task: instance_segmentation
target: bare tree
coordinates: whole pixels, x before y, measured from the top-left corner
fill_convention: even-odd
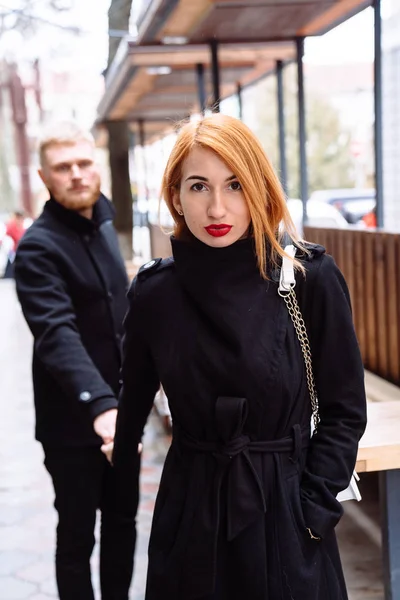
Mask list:
[[[107,125],[108,133],[109,158],[111,174],[111,189],[112,199],[116,209],[115,226],[118,234],[121,250],[125,259],[132,259],[132,242],[133,220],[131,184],[129,173],[129,157],[130,137],[128,124],[124,121],[109,121]],[[131,11],[132,0],[112,0],[108,13],[109,21],[109,30],[117,30],[128,31]],[[121,39],[109,36],[109,47],[108,68],[115,57]]]
[[[25,37],[30,37],[37,33],[40,27],[46,24],[61,28],[78,34],[79,28],[75,27],[62,26],[57,23],[47,19],[44,14],[55,15],[62,12],[68,12],[73,7],[75,0],[47,0],[41,3],[39,8],[37,0],[20,0],[16,7],[10,8],[3,7],[0,11],[0,35],[6,31],[13,30],[17,30],[24,34]]]
[[[331,103],[311,90],[307,91],[307,154],[309,185],[309,193],[319,189],[354,186],[354,163],[350,150],[350,133],[341,122],[336,108]],[[278,139],[278,126],[276,116],[276,83],[272,77],[267,77],[250,91],[256,124],[254,128],[273,164],[279,168]],[[288,195],[292,198],[298,198],[300,193],[299,169],[298,136],[297,80],[294,65],[285,68],[285,105],[288,177]]]

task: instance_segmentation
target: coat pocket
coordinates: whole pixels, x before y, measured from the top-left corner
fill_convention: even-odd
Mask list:
[[[280,476],[277,480],[277,487],[276,491],[279,496],[277,510],[279,548],[281,565],[283,596],[284,600],[329,600],[325,590],[321,588],[321,544],[311,539],[308,533],[302,509],[300,491],[300,480],[299,465],[290,461],[288,456],[280,456]]]
[[[310,546],[310,542],[313,542],[310,537],[307,529],[302,510],[300,492],[299,475],[297,469],[291,476],[284,480],[284,486],[285,496],[288,512],[290,516],[292,527],[295,533],[301,549],[303,553],[309,555]]]

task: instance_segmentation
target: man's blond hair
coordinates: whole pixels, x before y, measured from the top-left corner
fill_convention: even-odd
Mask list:
[[[40,138],[38,146],[40,165],[43,166],[45,159],[45,153],[48,148],[54,145],[72,145],[79,141],[86,141],[95,146],[95,142],[91,133],[72,121],[64,121],[56,123],[52,123],[45,128]]]

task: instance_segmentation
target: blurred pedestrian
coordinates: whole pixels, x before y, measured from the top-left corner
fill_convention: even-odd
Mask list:
[[[13,240],[14,244],[14,249],[15,251],[25,231],[24,222],[24,213],[20,211],[15,211],[11,218],[6,225],[6,234]]]
[[[51,195],[42,213],[23,238],[17,250],[15,268],[17,292],[25,317],[34,337],[33,378],[36,415],[36,437],[43,445],[46,467],[52,478],[58,515],[56,561],[56,574],[60,600],[90,600],[94,598],[91,580],[90,559],[94,545],[94,531],[97,509],[101,509],[100,572],[102,600],[127,600],[132,573],[135,535],[133,490],[129,480],[120,481],[101,450],[102,445],[111,443],[114,436],[120,381],[122,323],[126,308],[127,277],[112,222],[114,211],[112,205],[100,191],[100,174],[96,161],[93,136],[72,123],[59,123],[45,133],[40,144],[40,176]]]
[[[374,209],[365,215],[362,219],[363,224],[368,228],[372,229],[376,229],[377,225],[377,221],[376,208],[375,206]]]
[[[24,222],[24,215],[22,211],[15,211],[10,219],[6,224],[5,234],[11,241],[8,251],[8,256],[3,278],[13,278],[14,274],[14,268],[13,264],[14,262],[16,249],[25,231]]]
[[[152,260],[141,268],[129,292],[130,310],[126,318],[122,375],[123,379],[113,457],[115,468],[137,477],[140,465],[135,451],[161,380],[172,414],[173,440],[164,468],[156,503],[150,540],[146,600],[346,600],[347,594],[334,529],[344,512],[336,495],[347,488],[355,465],[358,443],[367,422],[363,367],[353,326],[347,286],[339,269],[321,246],[301,242],[297,237],[279,180],[255,136],[239,120],[219,114],[183,126],[167,163],[162,186],[163,196],[175,222],[172,244],[173,258]],[[310,438],[312,415],[316,430]],[[316,399],[312,371],[318,394]]]

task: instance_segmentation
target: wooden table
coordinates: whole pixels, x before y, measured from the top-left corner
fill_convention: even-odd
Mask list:
[[[366,431],[360,442],[356,468],[359,473],[366,472],[379,472],[383,559],[385,594],[385,600],[400,600],[400,402],[387,401],[383,402],[368,402],[368,423]]]

